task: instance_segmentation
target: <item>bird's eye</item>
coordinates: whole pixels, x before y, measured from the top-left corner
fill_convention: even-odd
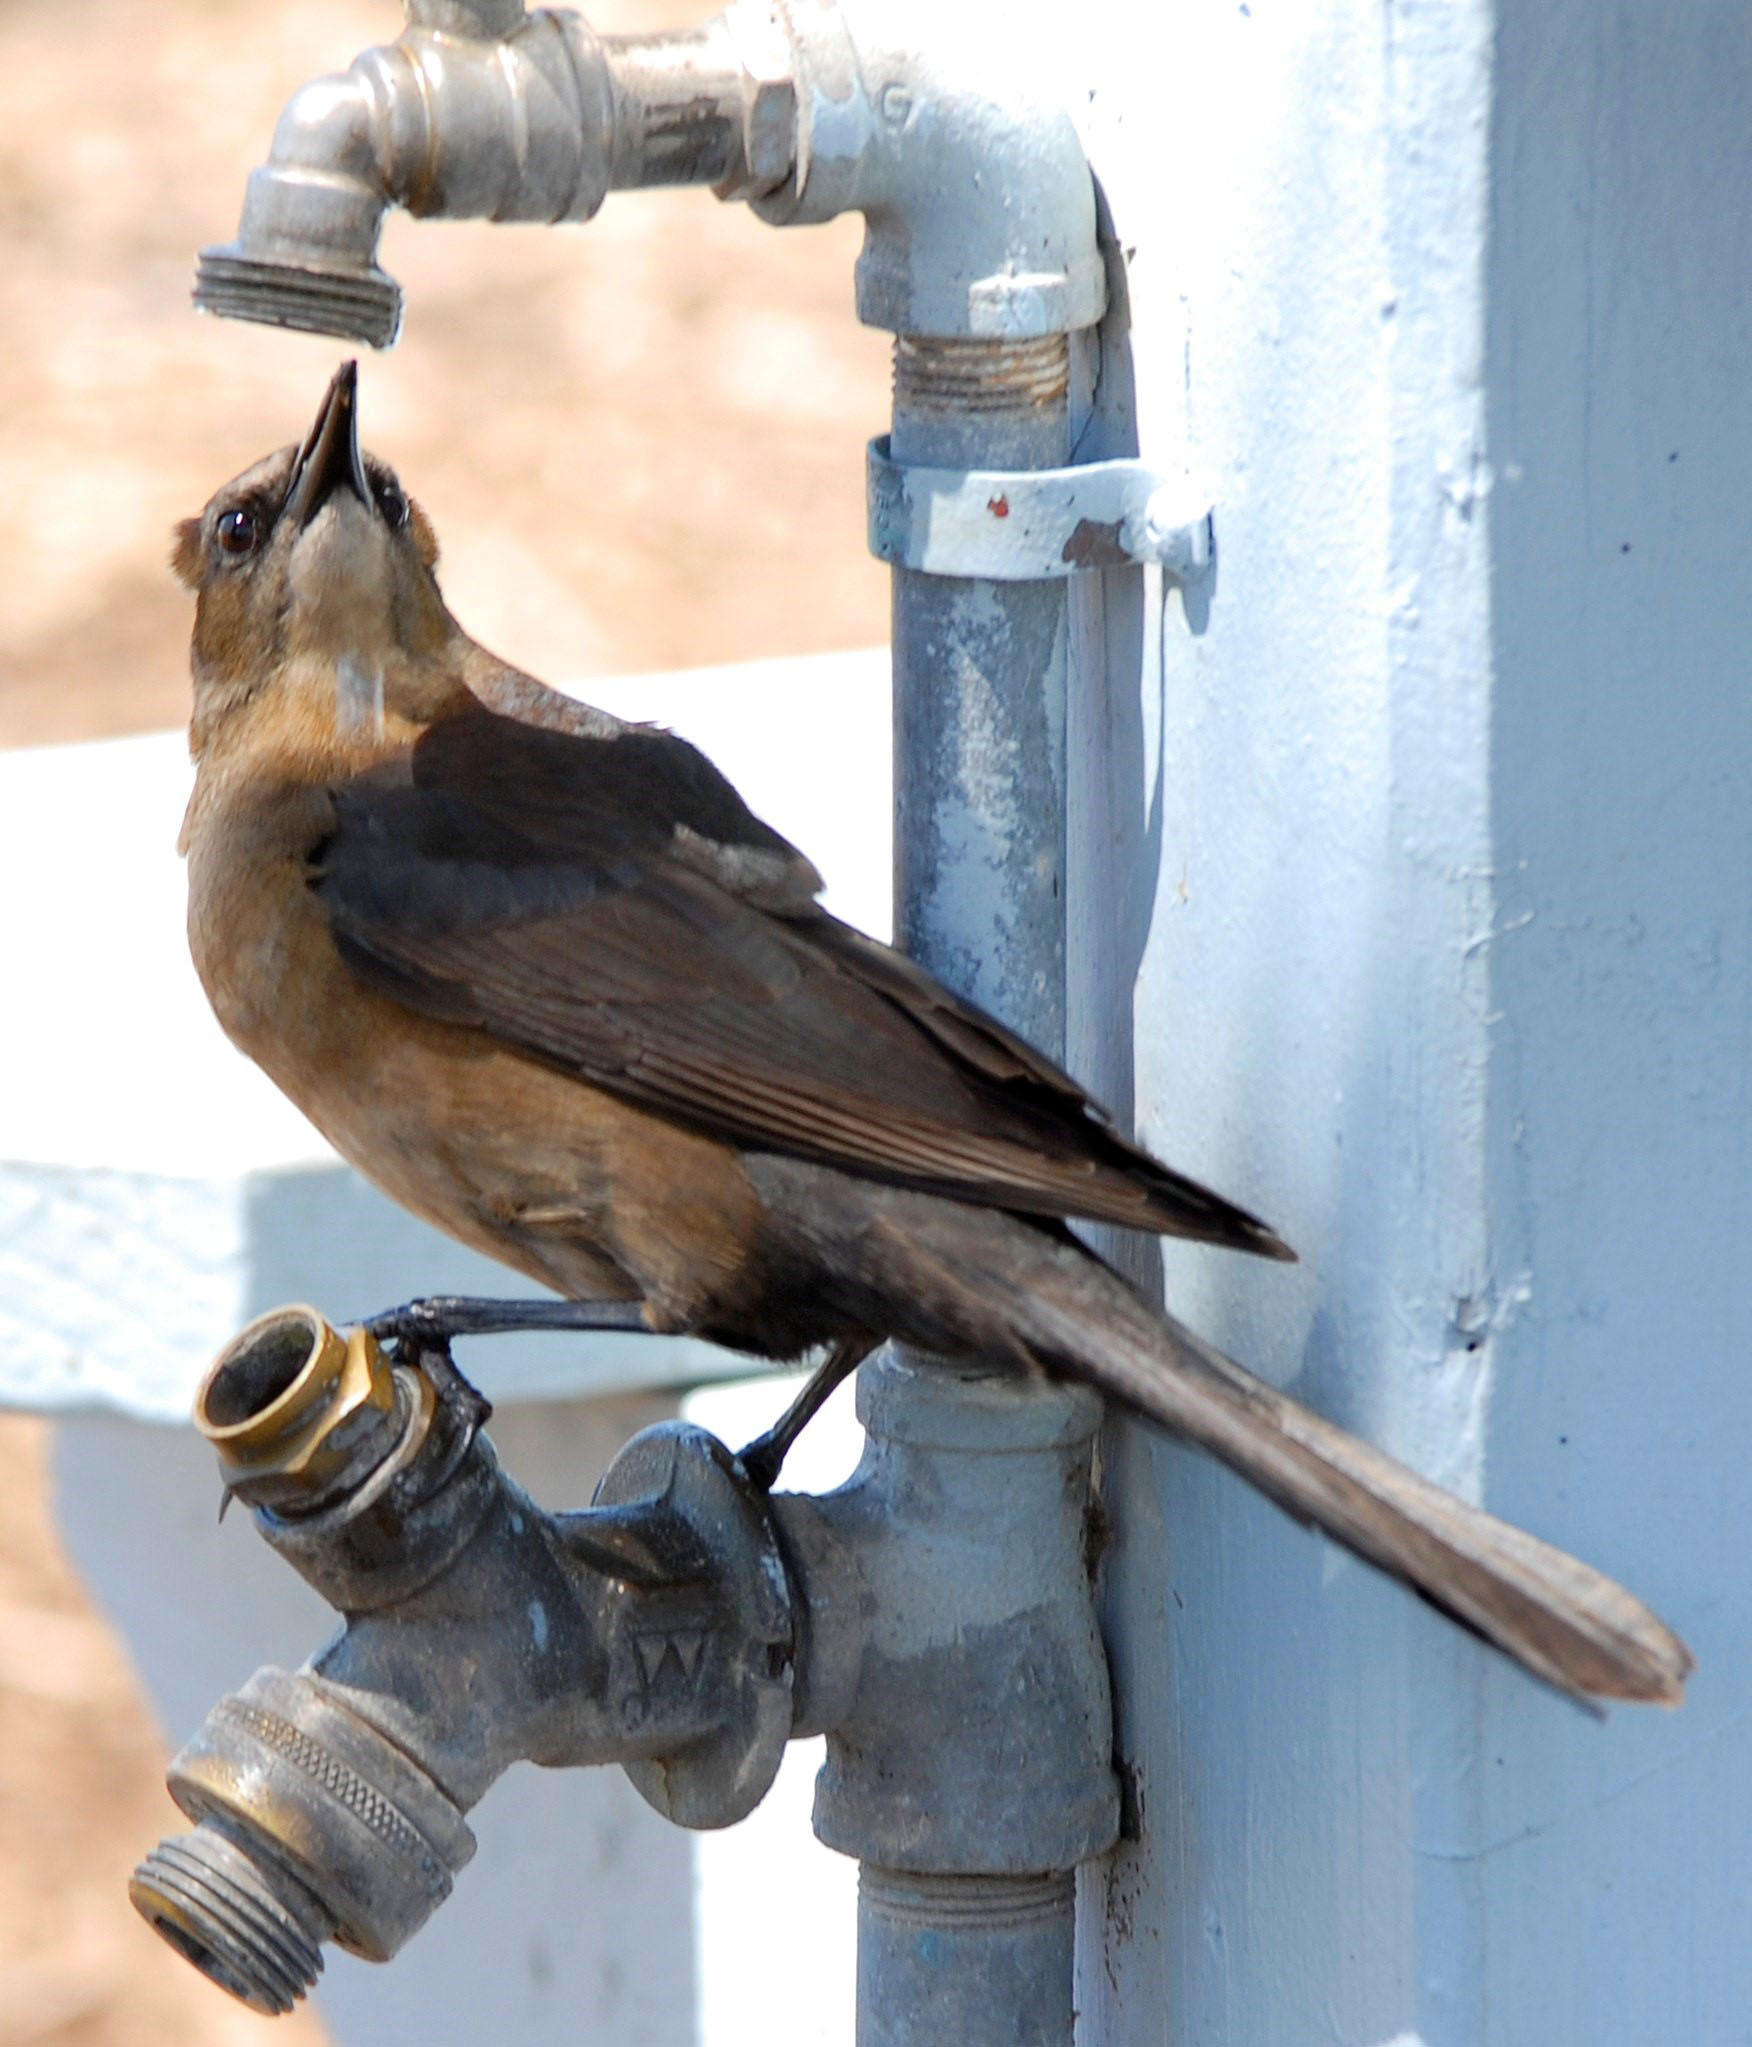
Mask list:
[[[239,558],[253,551],[259,539],[259,524],[255,515],[246,509],[238,508],[225,513],[218,522],[216,535],[219,546],[224,553]]]
[[[390,481],[376,485],[374,494],[380,514],[393,531],[400,532],[406,527],[409,517],[408,501],[398,486]]]

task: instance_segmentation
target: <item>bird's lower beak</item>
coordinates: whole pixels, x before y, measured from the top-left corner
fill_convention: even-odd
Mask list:
[[[346,487],[368,508],[373,500],[363,465],[358,438],[356,396],[357,363],[343,362],[331,382],[313,425],[297,453],[282,517],[301,529],[310,522],[336,489]]]

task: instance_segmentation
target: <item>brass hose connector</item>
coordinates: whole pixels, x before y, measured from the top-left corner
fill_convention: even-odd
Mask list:
[[[282,2014],[316,1981],[324,1940],[379,1962],[396,1952],[450,1892],[453,1876],[474,1853],[475,1840],[459,1808],[420,1767],[309,1670],[291,1675],[269,1667],[217,1706],[200,1732],[174,1759],[167,1782],[179,1808],[196,1824],[193,1832],[164,1841],[139,1865],[130,1884],[131,1901],[156,1932],[219,1985],[259,2012]]]
[[[341,1335],[313,1308],[296,1304],[257,1317],[219,1354],[196,1393],[195,1424],[217,1452],[226,1487],[256,1507],[310,1511],[347,1482],[353,1471],[380,1458],[386,1436],[396,1429],[398,1401],[394,1374],[375,1339],[361,1327]]]

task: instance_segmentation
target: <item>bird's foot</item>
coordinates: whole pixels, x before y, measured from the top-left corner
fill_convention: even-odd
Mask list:
[[[640,1334],[647,1331],[642,1301],[577,1301],[530,1299],[507,1300],[468,1296],[437,1295],[421,1298],[365,1318],[361,1325],[378,1340],[447,1345],[455,1337],[526,1331],[605,1331]]]
[[[455,1363],[447,1338],[396,1337],[395,1349],[398,1362],[406,1362],[424,1373],[431,1383],[440,1402],[461,1423],[464,1442],[471,1440],[492,1416],[492,1404]]]
[[[838,1387],[877,1346],[863,1339],[845,1339],[835,1345],[773,1427],[748,1443],[737,1455],[753,1489],[764,1494],[773,1490],[792,1445]]]
[[[468,1438],[491,1416],[491,1404],[456,1365],[450,1347],[455,1337],[533,1330],[575,1330],[643,1331],[646,1327],[640,1301],[586,1302],[532,1299],[515,1300],[440,1295],[421,1298],[363,1319],[361,1326],[380,1342],[393,1344],[398,1361],[421,1369],[432,1383],[442,1403],[462,1420]]]
[[[738,1453],[738,1459],[751,1486],[762,1495],[772,1492],[791,1444],[781,1439],[779,1430],[775,1427],[753,1440]]]

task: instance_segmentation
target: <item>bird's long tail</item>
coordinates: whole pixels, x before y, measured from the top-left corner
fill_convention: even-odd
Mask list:
[[[1472,1506],[1261,1381],[1144,1301],[1116,1274],[1078,1246],[1006,1216],[936,1201],[907,1215],[905,1198],[878,1223],[885,1256],[899,1263],[922,1313],[963,1347],[1022,1356],[1054,1372],[1085,1380],[1145,1418],[1204,1447],[1298,1519],[1314,1525],[1395,1576],[1557,1688],[1585,1697],[1678,1704],[1693,1659],[1679,1638],[1642,1602],[1593,1568]]]

